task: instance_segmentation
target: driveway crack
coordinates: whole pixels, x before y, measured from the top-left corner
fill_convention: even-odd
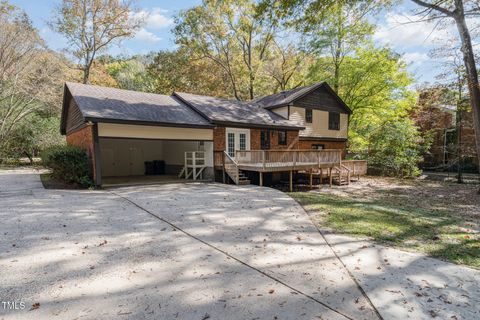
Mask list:
[[[217,251],[243,265],[271,279],[276,282],[305,297],[319,304],[333,312],[345,318],[345,319],[354,320],[352,317],[335,308],[320,300],[306,293],[263,271],[249,264],[216,246],[210,243],[205,241],[183,229],[175,224],[158,215],[143,207],[138,204],[130,199],[122,195],[112,191],[108,191],[112,194],[124,200],[133,205],[139,209],[149,214],[155,218],[167,224],[191,238]],[[374,309],[379,317],[379,319],[383,319],[379,314],[375,307]],[[358,285],[356,281],[354,282]],[[367,300],[371,303],[369,299]]]

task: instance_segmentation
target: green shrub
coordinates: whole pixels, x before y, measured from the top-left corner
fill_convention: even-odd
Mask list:
[[[423,160],[422,153],[423,149],[430,143],[421,137],[418,130],[409,119],[404,119],[400,121],[390,121],[385,123],[371,134],[369,138],[368,165],[377,173],[384,175],[402,177],[414,177],[420,174],[418,164]]]
[[[47,149],[41,154],[42,160],[44,165],[52,170],[52,176],[69,184],[75,184],[84,187],[93,187],[93,182],[88,157],[86,151],[77,147],[69,146],[55,146]]]

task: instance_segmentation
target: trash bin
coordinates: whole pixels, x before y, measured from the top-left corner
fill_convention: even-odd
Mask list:
[[[154,171],[156,175],[164,175],[165,173],[165,161],[161,160],[155,160],[153,161],[154,165]]]
[[[154,162],[152,161],[146,161],[144,162],[145,166],[145,175],[154,175],[155,173]]]

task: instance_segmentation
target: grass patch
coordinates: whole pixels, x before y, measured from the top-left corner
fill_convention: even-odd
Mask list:
[[[369,237],[380,243],[411,250],[419,251],[444,260],[480,268],[480,233],[465,227],[465,221],[448,211],[440,210],[425,209],[419,204],[405,204],[405,201],[395,201],[394,196],[390,196],[388,200],[368,200],[357,198],[322,194],[310,192],[295,192],[289,194],[307,210],[315,214],[315,222],[321,225],[326,226],[346,234]]]

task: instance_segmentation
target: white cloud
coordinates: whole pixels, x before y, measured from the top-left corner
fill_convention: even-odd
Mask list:
[[[161,38],[159,37],[155,34],[149,31],[144,28],[141,28],[135,35],[134,39],[136,40],[143,41],[151,43],[153,43],[161,41]]]
[[[415,64],[424,62],[430,60],[428,54],[420,52],[411,52],[403,54],[402,59],[404,61],[408,64]]]
[[[164,14],[168,11],[158,8],[153,8],[150,10],[145,9],[135,13],[132,17],[136,19],[140,19],[144,21],[144,27],[148,29],[161,29],[169,26],[173,23],[173,19]]]
[[[388,13],[386,16],[385,22],[377,29],[374,35],[374,39],[385,44],[389,44],[395,47],[399,47],[430,46],[438,43],[440,39],[446,39],[451,38],[450,27],[442,28],[436,26],[436,22],[429,22],[419,21],[419,17],[410,14]]]

